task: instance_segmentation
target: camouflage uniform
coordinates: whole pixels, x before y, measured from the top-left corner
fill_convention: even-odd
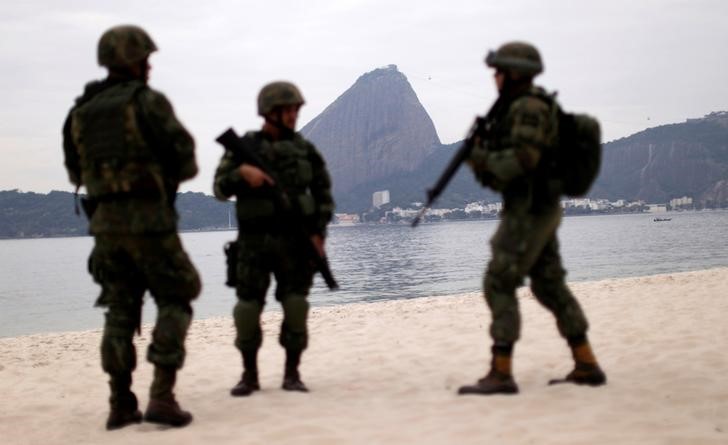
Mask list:
[[[560,333],[566,337],[582,335],[587,331],[587,321],[578,303],[565,285],[565,271],[562,266],[556,231],[561,220],[560,189],[558,181],[549,177],[540,163],[541,158],[550,151],[556,149],[558,123],[555,107],[542,99],[547,94],[539,87],[533,87],[524,94],[507,103],[499,104],[502,108],[496,111],[487,137],[474,148],[472,157],[477,177],[503,194],[503,210],[499,227],[491,240],[492,254],[484,279],[485,295],[493,317],[490,333],[495,342],[513,343],[519,338],[520,320],[515,293],[516,288],[522,285],[524,277],[529,276],[532,291],[541,304],[553,312],[557,320]],[[487,166],[487,170],[478,170],[478,164]]]
[[[183,248],[176,232],[177,216],[174,206],[175,195],[179,183],[197,174],[193,139],[177,119],[170,103],[164,95],[148,87],[146,82],[117,69],[123,66],[108,59],[116,53],[108,51],[108,36],[118,39],[140,36],[143,31],[135,27],[117,27],[107,32],[100,42],[99,62],[110,68],[110,77],[89,83],[70,111],[63,129],[65,164],[71,182],[78,187],[85,185],[89,201],[96,207],[90,216],[90,233],[94,236],[95,244],[88,263],[89,271],[102,290],[96,305],[108,308],[101,346],[102,367],[111,377],[111,398],[112,414],[107,425],[110,429],[124,425],[114,423],[113,413],[127,414],[136,412],[136,398],[130,390],[131,374],[136,366],[136,354],[133,342],[134,331],[139,328],[144,292],[149,289],[158,307],[158,315],[147,357],[164,376],[157,375],[151,390],[151,399],[173,398],[171,391],[176,370],[182,367],[185,356],[184,340],[192,317],[191,301],[197,297],[201,288],[199,276]],[[149,39],[144,58],[155,48]]]
[[[505,84],[486,121],[487,133],[476,139],[469,163],[480,183],[502,193],[503,207],[500,224],[490,242],[492,253],[484,278],[485,297],[492,315],[490,333],[494,343],[491,376],[496,370],[510,378],[510,361],[513,345],[519,338],[521,321],[516,296],[516,288],[522,285],[525,277],[529,276],[531,289],[537,300],[555,315],[559,332],[574,346],[586,343],[587,320],[579,304],[567,287],[556,234],[562,215],[560,203],[561,182],[548,173],[548,155],[558,148],[558,117],[555,99],[542,89],[531,84],[531,78],[542,70],[540,58],[534,48],[521,43],[512,43],[502,46],[498,53],[491,53],[486,61],[488,65],[506,71],[515,64],[519,74],[526,74],[520,80],[505,74]],[[500,386],[478,385],[460,388],[462,393],[518,392],[511,378],[508,383]],[[504,53],[513,57],[503,62]],[[516,64],[526,59],[525,67]],[[537,63],[529,66],[534,59]]]
[[[214,195],[222,201],[236,195],[236,212],[239,225],[236,292],[238,300],[233,312],[237,335],[234,343],[243,356],[246,372],[243,377],[257,390],[257,375],[256,354],[262,343],[260,320],[272,272],[277,284],[275,296],[282,305],[284,315],[280,332],[279,341],[289,354],[299,355],[308,345],[307,318],[309,306],[307,299],[315,270],[302,244],[308,241],[300,236],[300,228],[291,228],[287,219],[277,206],[272,187],[251,188],[239,173],[240,162],[231,151],[226,151],[216,171],[214,182]],[[283,139],[273,140],[263,131],[245,133],[243,139],[261,158],[276,175],[275,179],[285,192],[302,219],[305,233],[325,236],[327,225],[332,217],[334,207],[330,178],[323,159],[314,146],[297,133],[291,131]],[[259,114],[264,115],[271,110],[259,108]]]

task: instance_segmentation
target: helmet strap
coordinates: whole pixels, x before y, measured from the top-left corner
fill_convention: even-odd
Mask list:
[[[147,79],[147,74],[149,69],[148,58],[145,58],[133,66],[126,66],[109,68],[109,79],[114,80],[139,80],[146,83]]]
[[[533,77],[515,74],[507,70],[504,71],[505,75],[502,92],[500,94],[504,96],[515,97],[520,95],[532,86]]]
[[[132,71],[129,67],[114,67],[108,69],[109,75],[108,74],[109,79],[116,80],[127,80],[134,79],[135,77]]]
[[[293,136],[295,132],[289,128],[282,124],[282,110],[278,107],[277,107],[269,113],[264,116],[265,122],[276,133],[271,135],[276,139],[289,139]]]

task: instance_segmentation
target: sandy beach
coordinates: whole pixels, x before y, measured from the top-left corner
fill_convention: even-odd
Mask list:
[[[589,316],[591,341],[610,382],[605,387],[547,386],[548,379],[563,376],[572,366],[569,350],[557,332],[552,316],[536,302],[526,287],[519,290],[523,324],[522,337],[515,350],[514,374],[522,392],[514,396],[456,396],[457,387],[481,377],[488,368],[490,340],[487,331],[490,317],[480,293],[312,309],[310,320],[311,342],[301,369],[310,394],[288,393],[280,390],[284,353],[277,340],[280,312],[270,311],[264,315],[265,340],[260,355],[261,391],[248,398],[231,398],[228,392],[242,372],[239,355],[233,346],[234,329],[230,318],[196,320],[189,331],[187,360],[176,391],[181,404],[195,415],[194,423],[184,429],[166,429],[146,422],[109,433],[105,429],[108,389],[99,361],[100,330],[36,335],[0,339],[0,444],[13,444],[357,444],[728,444],[728,267],[709,270],[570,284]],[[140,360],[133,387],[145,407],[153,368],[143,359],[151,332],[147,325],[136,342]]]

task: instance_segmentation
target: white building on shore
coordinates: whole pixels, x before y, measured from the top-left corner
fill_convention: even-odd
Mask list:
[[[378,191],[372,194],[372,201],[373,207],[378,208],[385,204],[390,203],[390,194],[389,190],[384,190],[382,191]]]

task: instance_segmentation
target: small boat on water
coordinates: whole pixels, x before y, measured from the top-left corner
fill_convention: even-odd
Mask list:
[[[671,221],[671,218],[655,218],[654,217],[653,222],[660,222]]]

